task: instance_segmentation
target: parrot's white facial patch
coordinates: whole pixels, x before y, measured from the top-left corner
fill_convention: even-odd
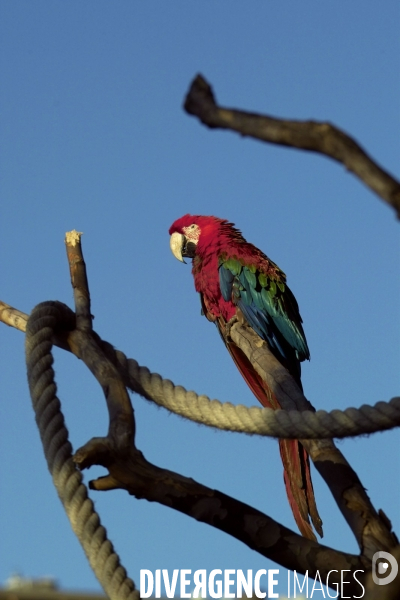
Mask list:
[[[194,243],[195,244],[197,244],[201,233],[201,231],[200,227],[196,224],[193,224],[186,227],[183,227],[182,230],[187,240]]]

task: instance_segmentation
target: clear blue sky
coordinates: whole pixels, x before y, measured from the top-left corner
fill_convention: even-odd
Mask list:
[[[2,300],[28,313],[40,301],[57,299],[73,306],[63,239],[69,229],[82,231],[97,332],[125,353],[177,383],[219,399],[252,405],[256,402],[233,365],[214,327],[202,317],[189,266],[180,265],[169,251],[168,226],[183,213],[212,214],[234,221],[248,239],[262,249],[286,272],[301,309],[312,358],[302,369],[305,393],[317,408],[333,409],[390,399],[399,392],[399,226],[392,211],[341,166],[321,156],[267,145],[226,132],[208,130],[182,111],[182,101],[192,78],[201,71],[212,84],[220,104],[289,118],[329,120],[354,136],[382,166],[399,176],[400,17],[396,1],[310,2],[226,2],[42,1],[3,0],[0,5],[1,123],[1,212],[0,219]],[[54,575],[65,588],[95,589],[99,587],[68,524],[45,465],[26,384],[23,334],[0,324],[0,480],[0,583],[16,570],[26,576]],[[289,527],[296,528],[285,495],[277,442],[212,431],[173,416],[134,396],[138,445],[148,459],[250,503]],[[118,492],[91,493],[107,530],[132,578],[139,583],[139,569],[270,568],[274,565],[232,538],[177,513]],[[392,432],[338,443],[378,508],[383,508],[400,534],[399,433]],[[99,386],[76,358],[56,350],[55,374],[74,448],[107,430],[107,412]],[[356,554],[357,546],[319,475],[314,472],[314,485],[327,545]],[[103,471],[92,469],[85,477],[89,480]]]

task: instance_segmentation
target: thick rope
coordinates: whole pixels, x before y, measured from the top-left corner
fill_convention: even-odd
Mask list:
[[[116,351],[118,361],[130,378],[126,383],[132,390],[174,413],[198,423],[225,430],[283,438],[308,439],[342,438],[368,434],[393,428],[400,425],[400,397],[395,397],[389,403],[379,402],[373,406],[363,405],[358,409],[350,407],[344,411],[336,410],[329,412],[321,410],[316,412],[308,411],[291,411],[254,407],[249,408],[242,405],[234,405],[228,402],[222,403],[217,400],[210,400],[206,395],[199,395],[180,386],[175,386],[170,380],[164,379],[157,373],[152,373],[145,367],[140,366],[134,359],[128,359],[121,351]]]
[[[400,397],[395,397],[389,402],[379,402],[373,406],[365,405],[358,409],[349,408],[344,411],[334,410],[329,413],[321,410],[316,412],[276,411],[256,407],[248,408],[241,405],[235,406],[229,403],[222,404],[216,400],[211,401],[206,395],[198,396],[195,392],[187,391],[181,386],[176,386],[171,382],[141,366],[133,359],[128,359],[126,355],[104,342],[110,348],[110,357],[116,356],[127,386],[133,391],[178,415],[193,421],[221,429],[275,437],[305,439],[319,439],[329,437],[341,438],[368,434],[393,428],[400,425]],[[3,303],[2,320],[8,324],[24,330],[28,316]]]
[[[127,573],[107,536],[105,528],[101,525],[100,520],[88,495],[86,486],[82,482],[82,476],[72,460],[72,448],[68,438],[68,432],[65,426],[54,378],[53,359],[51,352],[54,329],[65,318],[70,319],[71,311],[59,303],[43,303],[34,309],[28,321],[26,333],[26,358],[30,391],[46,459],[53,481],[72,527],[80,542],[95,574],[110,600],[139,600],[139,594],[132,580],[127,577]]]

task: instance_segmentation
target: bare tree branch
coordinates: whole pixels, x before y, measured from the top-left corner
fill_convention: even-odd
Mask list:
[[[87,329],[92,330],[92,316],[90,310],[90,296],[86,270],[80,240],[83,233],[73,230],[66,233],[65,240],[68,261],[71,279],[71,283],[74,293],[75,310],[77,322],[77,327],[82,330]]]
[[[388,521],[386,517],[375,510],[365,490],[356,474],[332,440],[301,440],[317,469],[329,487],[343,515],[354,533],[362,553],[371,558],[376,551],[395,547],[398,541],[388,525]],[[282,408],[288,410],[315,410],[306,398],[288,371],[282,366],[269,349],[267,344],[247,325],[236,323],[231,328],[230,334],[234,342],[245,354],[258,373],[273,392]]]
[[[366,559],[333,550],[296,534],[259,511],[220,492],[209,488],[191,479],[156,466],[148,462],[138,450],[132,448],[129,455],[122,457],[110,446],[103,447],[103,442],[95,439],[76,452],[74,459],[79,466],[84,467],[94,464],[103,464],[111,474],[90,483],[90,488],[100,490],[119,488],[125,489],[132,495],[162,504],[218,529],[245,543],[247,546],[284,567],[304,573],[308,570],[310,576],[314,576],[318,570],[324,582],[332,569],[367,570],[371,567]],[[350,586],[356,595],[360,589],[354,582]],[[333,580],[331,573],[329,585],[339,582],[340,576]]]
[[[397,180],[384,170],[372,159],[368,155],[354,139],[330,123],[322,123],[311,121],[299,121],[278,119],[268,116],[217,106],[211,86],[200,74],[193,81],[185,100],[184,108],[190,114],[198,117],[203,124],[211,128],[231,129],[245,136],[250,136],[266,142],[298,148],[323,154],[341,163],[395,210],[398,218],[400,218],[400,184]]]

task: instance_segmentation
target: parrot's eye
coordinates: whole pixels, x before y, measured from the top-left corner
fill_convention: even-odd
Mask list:
[[[190,229],[193,229],[191,230],[195,229],[196,225],[194,224],[193,223],[190,227]]]

